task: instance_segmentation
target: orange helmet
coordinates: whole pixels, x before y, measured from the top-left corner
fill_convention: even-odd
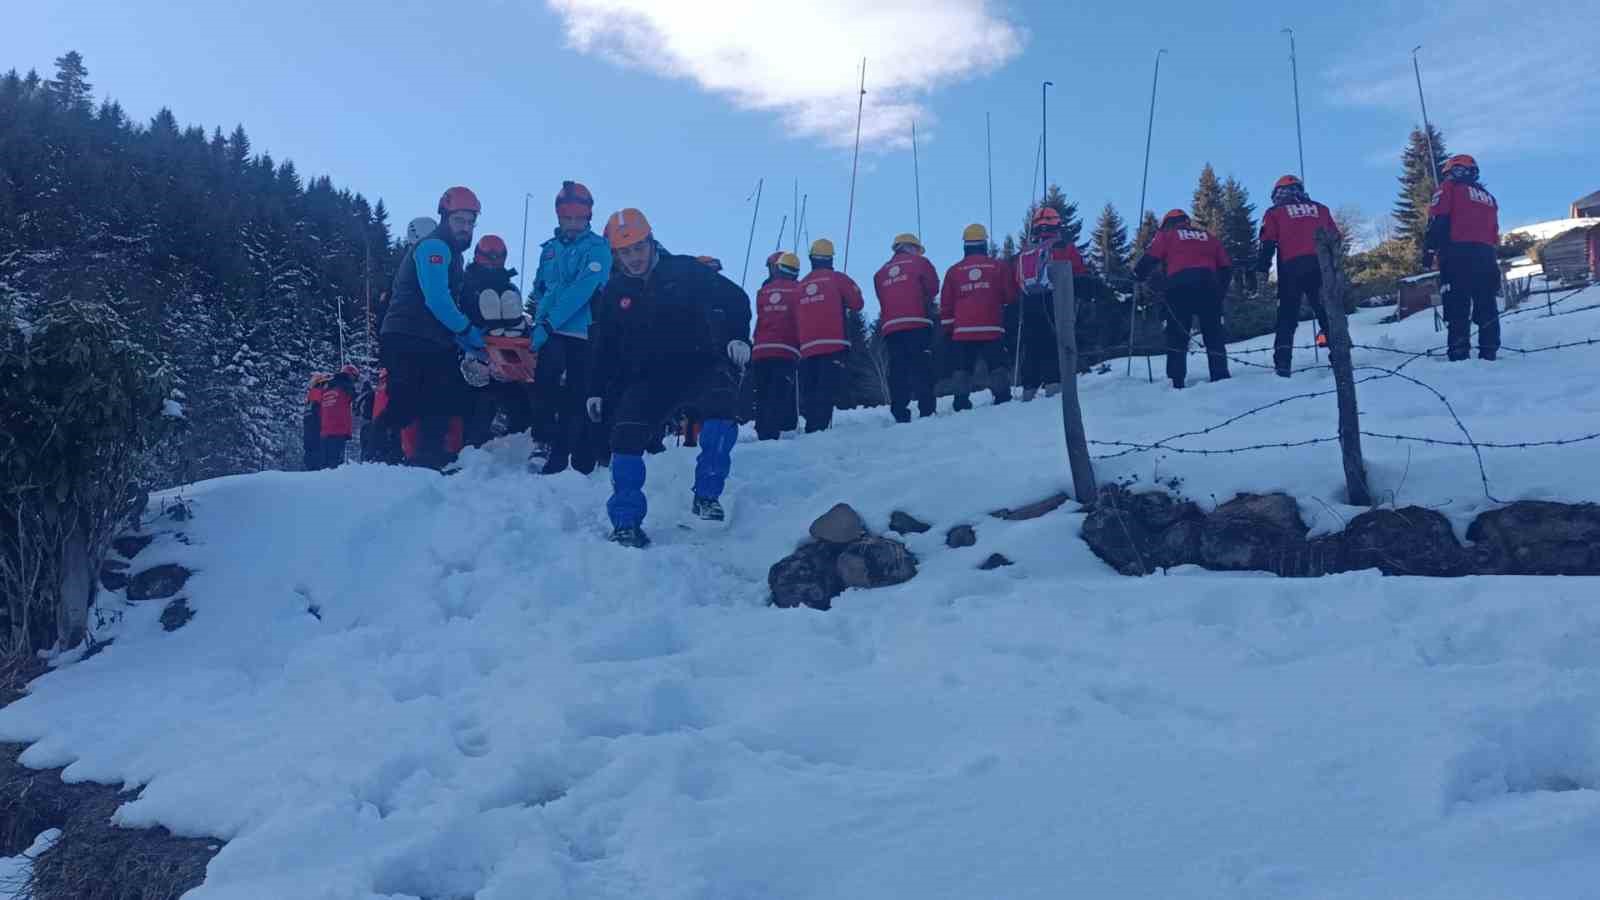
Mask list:
[[[1037,210],[1032,219],[1031,225],[1033,232],[1060,228],[1062,224],[1061,215],[1053,208],[1046,205]]]
[[[481,205],[474,192],[465,187],[457,186],[448,189],[441,197],[437,208],[438,215],[442,218],[456,212],[469,211],[475,214],[481,213]]]
[[[1165,227],[1179,223],[1189,221],[1189,216],[1183,209],[1171,209],[1163,216],[1161,226]]]
[[[1282,202],[1286,199],[1300,196],[1305,193],[1304,184],[1298,176],[1292,174],[1288,174],[1281,177],[1275,182],[1271,194],[1272,199],[1276,203]]]
[[[613,214],[609,219],[604,230],[611,249],[616,250],[637,244],[652,237],[651,227],[642,212],[634,208],[626,208]]]
[[[484,236],[478,241],[474,255],[474,263],[494,268],[500,268],[504,266],[508,251],[503,239],[496,235],[489,234]]]
[[[1476,161],[1472,156],[1465,154],[1457,154],[1446,160],[1441,169],[1441,174],[1456,180],[1473,180],[1477,178],[1479,171]]]
[[[558,216],[582,217],[587,218],[592,216],[593,198],[588,188],[580,182],[564,181],[555,201],[555,208]]]
[[[1286,174],[1278,179],[1274,185],[1274,191],[1289,187],[1303,187],[1303,183],[1298,176],[1291,174]]]

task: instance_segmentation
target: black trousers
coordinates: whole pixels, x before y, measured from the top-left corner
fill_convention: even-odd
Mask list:
[[[1447,332],[1447,352],[1449,360],[1462,360],[1469,357],[1471,346],[1471,324],[1477,324],[1479,331],[1479,351],[1482,358],[1493,359],[1500,346],[1499,312],[1496,299],[1500,285],[1500,274],[1494,248],[1486,245],[1451,245],[1441,257],[1442,296],[1441,301]]]
[[[796,390],[797,362],[789,359],[765,359],[751,362],[747,377],[752,380],[755,405],[755,426],[758,440],[776,440],[784,430],[797,428],[797,395]]]
[[[838,392],[844,381],[846,350],[831,354],[806,358],[800,362],[801,391],[806,433],[813,433],[827,430],[831,424]]]
[[[976,376],[978,363],[982,361],[986,365],[990,389],[996,405],[1010,400],[1010,374],[1002,340],[997,339],[986,341],[958,341],[953,344],[958,357],[954,406],[956,410],[971,409],[970,394],[973,380]]]
[[[419,425],[417,451],[412,463],[440,469],[451,460],[445,444],[450,418],[461,413],[465,404],[464,392],[468,389],[461,377],[457,352],[453,349],[432,348],[398,341],[396,335],[389,335],[382,350],[382,361],[388,372],[389,401],[379,425],[397,433],[415,420]]]
[[[1021,317],[1019,339],[1021,343],[1021,358],[1018,375],[1020,385],[1026,390],[1036,390],[1043,385],[1060,383],[1061,379],[1054,317],[1053,296],[1047,293],[1025,294],[1021,299]]]
[[[1229,378],[1225,335],[1222,324],[1222,299],[1216,287],[1209,284],[1169,283],[1166,293],[1166,333],[1168,344],[1167,375],[1177,385],[1183,384],[1187,374],[1187,353],[1194,320],[1198,321],[1208,358],[1211,381]]]
[[[1287,371],[1291,365],[1293,344],[1303,303],[1309,304],[1316,318],[1319,330],[1325,333],[1327,326],[1326,312],[1321,301],[1321,272],[1316,256],[1306,256],[1280,263],[1278,275],[1278,303],[1274,352],[1274,366],[1280,371]]]
[[[586,414],[591,348],[587,340],[567,335],[553,335],[540,351],[534,389],[537,396],[535,406],[549,429],[544,436],[551,448],[549,467],[559,469],[569,465],[585,474],[594,469],[599,442],[596,431]]]
[[[685,409],[696,422],[717,419],[735,420],[740,372],[730,361],[719,356],[681,360],[631,379],[621,387],[615,410],[609,415],[613,423],[609,451],[619,454],[640,455],[660,440],[665,425],[675,412]]]
[[[340,467],[345,462],[345,449],[349,439],[342,437],[325,437],[321,439],[322,445],[322,469],[332,469]]]
[[[309,406],[303,414],[303,470],[312,471],[320,469],[323,456],[320,433],[320,406]]]
[[[932,328],[923,327],[889,334],[884,337],[887,352],[890,411],[897,422],[910,422],[909,404],[914,397],[921,417],[934,415],[936,407],[934,387]]]

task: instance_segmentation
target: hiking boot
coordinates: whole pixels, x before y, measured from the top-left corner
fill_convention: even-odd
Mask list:
[[[1292,377],[1291,369],[1287,366],[1280,366],[1275,368],[1275,371],[1278,377],[1284,378],[1288,378]]]
[[[650,546],[650,540],[641,527],[620,527],[614,529],[610,537],[610,541],[621,546],[638,549],[642,549]]]
[[[1053,398],[1059,395],[1061,388],[1060,383],[1051,383],[1044,386],[1044,391],[1046,398]]]
[[[1181,390],[1185,388],[1185,379],[1181,378],[1171,378],[1172,384],[1175,389]]]
[[[1497,357],[1497,351],[1491,350],[1480,350],[1479,356],[1481,360],[1488,361],[1495,361]]]
[[[696,496],[693,501],[692,510],[694,515],[700,519],[707,521],[725,521],[725,512],[718,499]]]
[[[563,455],[559,455],[550,457],[539,470],[539,474],[544,475],[554,475],[566,471],[569,466],[568,458]]]
[[[1022,402],[1031,402],[1036,398],[1038,390],[1037,388],[1024,388],[1021,397]]]

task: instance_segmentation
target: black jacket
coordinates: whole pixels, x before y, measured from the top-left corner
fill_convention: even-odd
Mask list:
[[[462,311],[474,325],[482,328],[486,325],[479,302],[479,295],[486,289],[501,293],[508,291],[517,292],[513,279],[517,273],[515,269],[501,267],[497,268],[472,263],[466,266],[463,273],[462,290],[456,299]]]
[[[454,336],[427,306],[418,276],[416,256],[420,245],[406,249],[402,255],[392,288],[390,303],[380,331],[381,336],[404,335],[440,349],[455,350]],[[449,291],[453,299],[461,296],[463,269],[461,253],[450,250],[448,262],[448,277]],[[428,238],[437,238],[448,247],[450,239],[447,223],[442,223]]]
[[[593,305],[591,394],[607,397],[627,383],[655,377],[679,377],[701,370],[707,363],[726,358],[726,345],[733,340],[750,340],[751,303],[744,291],[735,283],[688,256],[671,255],[662,250],[653,272],[641,280],[616,269]]]

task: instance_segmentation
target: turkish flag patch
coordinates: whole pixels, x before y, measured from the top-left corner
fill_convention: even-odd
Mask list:
[[[444,260],[441,254],[432,254],[429,258],[429,263],[433,265],[438,265],[443,264]]]
[[[633,298],[624,296],[619,302],[620,309],[626,310],[630,309],[633,304]]]

